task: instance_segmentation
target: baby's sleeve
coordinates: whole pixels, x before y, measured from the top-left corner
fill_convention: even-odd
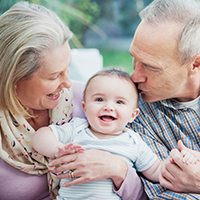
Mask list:
[[[156,155],[150,148],[142,139],[139,135],[140,134],[135,133],[136,138],[137,150],[137,157],[135,162],[135,166],[138,172],[139,171],[144,171],[151,167],[155,162],[158,159]]]

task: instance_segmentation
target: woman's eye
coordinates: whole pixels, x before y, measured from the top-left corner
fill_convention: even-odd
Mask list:
[[[121,100],[119,100],[115,103],[119,104],[123,104],[125,103]]]
[[[101,98],[96,98],[95,101],[102,102],[104,100]]]
[[[56,80],[60,75],[60,74],[55,76],[49,79],[53,80]]]

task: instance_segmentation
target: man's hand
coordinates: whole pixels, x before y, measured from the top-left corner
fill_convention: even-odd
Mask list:
[[[178,144],[179,150],[177,149],[173,149],[170,153],[170,155],[164,162],[161,173],[160,183],[162,186],[177,192],[192,193],[199,193],[200,195],[200,162],[198,161],[194,164],[186,165],[183,161],[183,155],[179,152],[183,150],[183,146],[180,144]],[[200,153],[195,151],[195,154],[200,154]]]

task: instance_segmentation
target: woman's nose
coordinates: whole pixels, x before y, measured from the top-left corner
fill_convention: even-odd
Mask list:
[[[69,72],[65,72],[65,73],[62,78],[62,86],[66,88],[70,88],[72,85],[72,83],[69,77]]]
[[[72,83],[70,79],[69,80],[69,76],[68,78],[65,82],[65,86],[66,88],[70,88],[72,85]]]

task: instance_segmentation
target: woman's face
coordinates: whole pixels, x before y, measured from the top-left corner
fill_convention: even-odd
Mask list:
[[[57,106],[60,93],[63,88],[71,88],[71,82],[69,78],[69,65],[71,61],[71,57],[70,48],[68,42],[66,42],[60,47],[52,50],[45,55],[43,64],[40,70],[33,74],[29,79],[20,81],[16,84],[16,89],[19,99],[24,106],[32,110],[39,110],[52,109]]]

